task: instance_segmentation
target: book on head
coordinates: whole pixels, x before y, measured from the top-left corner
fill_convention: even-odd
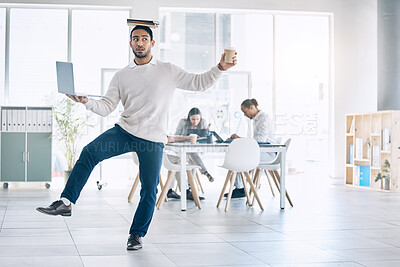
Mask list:
[[[144,20],[132,19],[127,19],[127,22],[128,26],[138,26],[136,25],[146,26],[152,28],[157,28],[159,26],[159,22],[157,21]]]

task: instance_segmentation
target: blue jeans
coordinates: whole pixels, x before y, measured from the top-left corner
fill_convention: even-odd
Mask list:
[[[140,201],[134,216],[132,224],[129,233],[145,236],[149,227],[153,214],[156,201],[157,188],[162,161],[164,144],[149,141],[136,137],[122,129],[118,124],[113,127],[99,136],[85,147],[82,151],[80,156],[73,169],[67,183],[61,196],[66,198],[75,204],[94,167],[100,162],[106,159],[129,152],[136,152],[139,160],[139,169],[141,185],[140,196]]]

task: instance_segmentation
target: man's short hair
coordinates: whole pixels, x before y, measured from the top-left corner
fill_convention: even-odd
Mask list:
[[[138,25],[136,26],[132,29],[132,30],[130,34],[130,39],[132,39],[132,37],[133,31],[141,29],[146,31],[149,35],[152,42],[153,38],[153,34],[152,30],[148,27],[146,26]]]

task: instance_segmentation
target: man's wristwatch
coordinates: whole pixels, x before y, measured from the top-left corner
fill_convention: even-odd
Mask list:
[[[219,69],[219,70],[224,71],[225,71],[225,70],[219,62],[218,65],[217,65]]]

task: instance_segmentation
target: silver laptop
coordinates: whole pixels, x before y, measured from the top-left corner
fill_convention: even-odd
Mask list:
[[[75,92],[74,84],[73,65],[71,62],[64,62],[56,61],[57,80],[58,90],[59,93],[73,95],[77,96],[98,97],[102,97],[98,95],[92,95],[81,93],[79,93]]]

